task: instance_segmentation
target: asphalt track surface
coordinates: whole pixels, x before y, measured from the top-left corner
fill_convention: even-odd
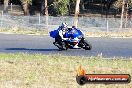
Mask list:
[[[70,49],[66,51],[59,51],[57,47],[53,45],[53,43],[54,39],[49,37],[50,36],[38,35],[29,35],[11,34],[0,34],[0,52],[9,53],[16,53],[21,52],[33,54],[35,53],[48,54],[60,54],[70,56],[97,56],[102,54],[103,57],[128,57],[126,58],[132,57],[132,38],[86,38],[92,45],[92,50],[76,49]]]

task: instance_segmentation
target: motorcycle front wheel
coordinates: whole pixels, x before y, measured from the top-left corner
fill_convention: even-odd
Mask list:
[[[91,50],[92,49],[92,45],[90,44],[85,40],[83,40],[83,47],[82,48],[86,50]]]

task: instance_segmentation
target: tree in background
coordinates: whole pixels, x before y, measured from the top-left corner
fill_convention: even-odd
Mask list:
[[[132,0],[118,0],[112,5],[117,8],[121,11],[121,17],[120,28],[121,30],[124,26],[126,29],[127,25],[128,15],[131,15],[129,13],[129,9],[131,9],[132,7]],[[123,21],[125,17],[125,22],[123,22]]]
[[[48,16],[48,3],[47,5],[48,1],[46,0],[45,1],[45,15]]]
[[[4,0],[4,13],[8,13],[8,4],[9,0]]]
[[[78,16],[80,12],[80,8],[79,3],[80,5],[80,0],[76,0],[76,3],[75,14],[74,24],[77,28],[78,22]]]
[[[21,1],[24,13],[24,15],[29,15],[29,7],[32,3],[32,0],[19,0]]]
[[[75,10],[76,2],[78,0],[47,0],[47,6],[49,7],[47,7],[49,14],[50,15],[54,16],[63,15],[67,15],[74,14]],[[44,13],[45,11],[45,0],[19,0],[21,3],[23,9],[24,15],[30,15],[29,10],[32,11],[35,9],[30,9],[31,4],[32,6],[33,6],[35,6],[35,4],[33,5],[32,4],[33,2],[37,2],[38,3],[39,1],[40,5],[42,2],[42,5],[39,6],[41,7],[36,6],[37,9],[38,8],[42,9],[41,10],[40,12],[43,14],[46,14]],[[111,3],[113,4],[109,6],[113,6],[117,8],[118,10],[119,8],[121,13],[122,3],[123,0],[116,0],[118,1],[114,0],[107,0],[110,1],[114,1],[114,3]],[[89,1],[87,0],[80,0],[80,10],[82,13],[87,6],[88,8],[88,4],[85,3]],[[8,4],[10,0],[4,0],[4,13],[8,13]],[[128,0],[128,8],[132,8],[132,0]],[[94,0],[93,4],[98,2],[99,1],[101,0]],[[102,0],[102,4],[104,1],[106,0]],[[12,0],[13,3],[14,0]]]
[[[21,3],[23,8],[24,14],[25,15],[29,15],[29,7],[32,3],[32,0],[20,0]],[[8,4],[10,0],[4,0],[4,13],[8,13]]]
[[[115,7],[119,9],[122,9],[123,0],[118,0],[113,4],[114,6]],[[128,1],[128,4],[129,8],[132,8],[132,0],[126,0],[124,1],[127,2]]]
[[[69,10],[68,11],[69,0],[54,0],[53,5],[55,11],[56,9],[56,14],[59,15],[67,15]]]

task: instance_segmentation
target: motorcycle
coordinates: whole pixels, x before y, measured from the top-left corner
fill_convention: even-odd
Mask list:
[[[91,50],[92,48],[91,44],[88,43],[84,37],[83,33],[78,29],[76,28],[68,28],[68,30],[65,34],[64,37],[68,39],[66,40],[61,39],[61,43],[60,43],[56,45],[55,45],[55,41],[53,44],[58,47],[60,50],[75,49],[81,49],[82,48],[86,50]],[[59,31],[60,30],[55,30],[50,32],[50,37],[54,38],[59,37],[58,33]]]

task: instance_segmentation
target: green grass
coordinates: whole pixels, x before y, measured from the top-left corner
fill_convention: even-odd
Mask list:
[[[18,53],[14,54],[10,54],[0,53],[0,88],[5,88],[6,86],[16,88],[38,88],[36,87],[45,88],[91,88],[131,88],[132,84],[132,83],[126,84],[112,84],[108,85],[102,84],[88,84],[83,86],[79,86],[76,82],[76,76],[77,72],[76,71],[79,66],[82,65],[83,68],[85,68],[87,73],[90,74],[128,74],[132,75],[132,60],[129,58],[111,58],[91,57],[84,57],[70,56],[54,55],[31,54]]]

